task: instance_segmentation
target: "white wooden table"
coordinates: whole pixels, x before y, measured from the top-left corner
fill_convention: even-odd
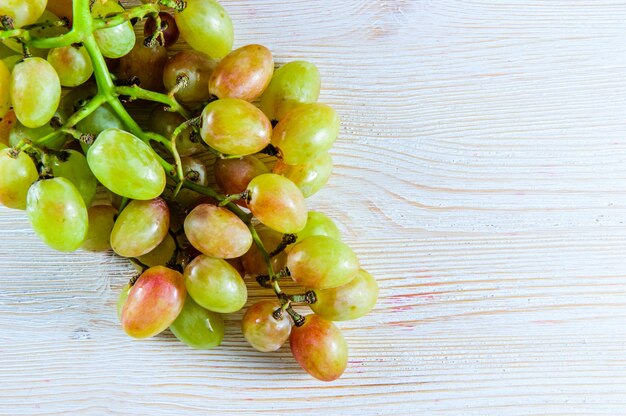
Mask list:
[[[571,415],[626,415],[626,71],[626,1],[608,0],[529,1],[499,0],[362,1],[300,0],[223,0],[236,25],[236,45],[260,42],[272,48],[278,62],[305,58],[317,63],[323,76],[322,101],[337,107],[343,120],[341,137],[333,151],[337,167],[328,187],[310,200],[310,206],[334,217],[364,265],[380,281],[380,300],[374,312],[365,318],[340,324],[350,344],[350,364],[343,378],[331,384],[316,382],[299,369],[286,347],[274,354],[260,354],[249,348],[238,331],[239,313],[230,317],[223,347],[205,353],[184,347],[168,333],[148,341],[131,341],[119,328],[114,308],[118,290],[133,273],[127,262],[111,255],[60,254],[47,249],[31,232],[23,212],[0,209],[0,414],[131,414],[135,415],[228,414]],[[251,301],[270,295],[266,290],[252,289]]]

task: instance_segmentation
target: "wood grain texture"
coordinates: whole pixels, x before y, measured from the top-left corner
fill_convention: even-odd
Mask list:
[[[337,108],[343,120],[341,138],[332,151],[337,166],[328,187],[311,199],[310,206],[335,218],[365,267],[378,278],[382,292],[376,310],[365,318],[340,324],[350,344],[350,365],[342,379],[327,385],[304,375],[285,348],[274,354],[260,354],[248,347],[237,328],[241,313],[230,316],[224,346],[208,352],[189,350],[167,333],[149,341],[131,341],[119,328],[114,309],[117,292],[133,272],[126,261],[109,255],[58,254],[36,240],[22,212],[0,210],[0,414],[131,414],[135,415],[236,414],[617,415],[626,413],[626,28],[626,1],[608,0],[533,1],[441,0],[292,0],[223,0],[236,25],[236,45],[259,42],[269,46],[279,63],[306,58],[318,65],[324,79],[321,100]],[[270,294],[251,285],[251,301]]]

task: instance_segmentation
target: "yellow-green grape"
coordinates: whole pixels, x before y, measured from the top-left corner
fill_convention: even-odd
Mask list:
[[[0,118],[5,116],[9,110],[11,106],[10,93],[10,81],[11,75],[9,70],[3,61],[0,61]]]
[[[89,208],[88,211],[88,217],[89,223],[87,236],[81,247],[82,248],[88,251],[99,252],[111,250],[110,241],[111,232],[115,223],[115,217],[118,211],[116,208],[110,205],[97,205]]]
[[[82,197],[74,185],[67,178],[57,177],[57,178],[41,180],[33,184],[30,188],[27,195],[27,213],[33,229],[38,236],[49,246],[59,251],[70,252],[79,248],[86,238],[88,227],[88,212]]]
[[[253,242],[251,233],[245,223],[227,208],[206,204],[201,204],[194,208],[187,216],[184,223],[185,234],[189,241],[196,249],[205,254],[212,257],[232,259],[244,255],[249,249]]]
[[[357,274],[360,268],[356,255],[345,243],[326,236],[311,236],[295,244],[288,254],[287,261],[287,266],[294,281],[302,286],[317,289],[327,289],[344,285],[350,282]]]
[[[39,176],[35,164],[28,154],[21,152],[15,157],[13,153],[13,149],[8,148],[0,150],[0,203],[8,208],[19,209],[26,209],[27,195],[30,185],[37,180]]]
[[[136,39],[134,29],[130,22],[126,22],[119,25],[108,28],[100,29],[94,32],[94,36],[102,54],[108,58],[120,58],[130,52],[134,46]],[[117,1],[111,0],[96,0],[92,7],[91,13],[93,17],[104,17],[108,14],[113,13],[118,13],[125,10]]]
[[[316,66],[309,62],[305,61],[294,61],[286,64],[275,71],[273,76],[269,85],[260,98],[260,109],[272,120],[281,120],[290,111],[301,104],[312,103],[316,102],[319,96],[321,84],[320,74]]]
[[[9,144],[14,147],[18,145],[22,141],[27,142],[31,142],[36,145],[38,145],[42,138],[49,134],[54,132],[55,130],[52,126],[52,121],[36,128],[30,128],[25,126],[18,121],[17,121],[9,133]],[[47,140],[45,147],[55,150],[61,149],[65,144],[67,140],[67,135],[61,134],[56,137],[52,140]]]
[[[333,221],[323,213],[314,211],[308,211],[307,222],[305,226],[297,235],[297,242],[301,241],[311,236],[320,235],[329,237],[337,240],[341,240],[341,235],[340,231]],[[284,250],[289,252],[293,245],[290,245]]]
[[[90,78],[93,72],[92,63],[86,48],[81,45],[72,45],[63,47],[51,49],[48,54],[47,59],[49,63],[53,66],[59,76],[60,82],[63,87],[74,87],[82,84]]]
[[[247,288],[244,281],[235,268],[223,259],[214,258],[201,254],[194,259],[184,270],[185,281],[188,294],[201,306],[212,311],[222,313],[231,313],[240,310],[245,304],[247,300]]]
[[[82,196],[86,206],[90,206],[93,199],[96,193],[97,181],[90,169],[85,156],[79,152],[74,150],[66,150],[59,155],[51,158],[51,162],[50,166],[55,177],[65,177],[73,183]]]
[[[39,127],[49,122],[56,112],[61,96],[61,87],[58,75],[52,66],[44,59],[37,57],[30,57],[17,64],[11,73],[10,94],[15,113],[19,121],[24,125],[31,128]]]
[[[247,188],[249,194],[248,207],[259,221],[269,227],[282,233],[297,233],[305,227],[307,219],[307,205],[302,193],[293,182],[282,176],[269,173],[257,176],[251,180]]]
[[[176,244],[174,238],[169,232],[158,246],[148,253],[138,257],[138,260],[142,263],[150,267],[159,265],[166,266],[173,256],[176,249]]]
[[[54,26],[46,25],[41,26],[29,29],[30,36],[40,38],[53,37],[61,35],[67,32],[68,28],[64,26],[52,25]],[[16,38],[10,38],[3,41],[2,42],[10,49],[22,55],[23,49],[22,45]],[[47,22],[52,22],[60,20],[52,11],[45,10],[37,20],[36,23],[39,24]],[[40,57],[45,59],[49,50],[46,49],[42,49],[30,46],[29,51],[32,56]]]
[[[241,327],[243,335],[251,346],[257,350],[263,352],[269,352],[278,350],[286,341],[289,337],[291,330],[291,323],[287,314],[283,313],[280,319],[276,319],[273,315],[274,311],[282,306],[277,300],[263,300],[256,303],[249,308],[242,319]]]
[[[120,119],[108,103],[104,103],[88,116],[78,122],[77,127],[78,131],[96,136],[106,129],[109,128],[125,129],[125,125]],[[71,90],[62,98],[59,111],[67,117],[79,110],[90,100],[97,94],[97,87],[92,84],[84,84],[79,87]]]
[[[306,198],[310,197],[319,191],[328,181],[332,172],[333,166],[333,162],[331,157],[328,153],[325,153],[306,163],[294,165],[288,165],[279,160],[274,167],[273,172],[286,177],[296,184]]]
[[[328,151],[332,146],[337,137],[339,130],[339,119],[334,109],[324,104],[314,103],[300,105],[291,111],[275,126],[272,136],[272,144],[277,147],[284,163],[291,165],[305,163]]]
[[[187,4],[185,9],[174,16],[181,35],[186,42],[194,49],[203,52],[212,58],[216,59],[220,59],[226,55],[231,51],[233,42],[234,35],[232,22],[229,16],[222,6],[215,0],[187,0]]]
[[[181,157],[181,163],[184,175],[189,181],[202,186],[207,186],[209,179],[207,168],[200,160],[192,157]],[[181,189],[174,200],[184,206],[191,206],[204,196],[190,189]]]
[[[122,315],[122,311],[128,297],[131,289],[131,284],[127,284],[122,287],[122,288],[118,297],[117,304],[116,302],[116,307],[118,319],[122,320],[121,319]]]
[[[319,290],[314,290],[316,297],[316,302],[310,305],[311,309],[317,314],[331,321],[339,321],[356,319],[369,313],[374,307],[378,297],[379,289],[376,281],[371,274],[361,269],[353,279],[349,283],[335,288]]]
[[[133,200],[126,207],[119,215],[112,230],[110,240],[112,249],[118,254],[125,257],[138,257],[148,253],[155,249],[163,240],[168,233],[169,227],[169,209],[165,201],[159,197],[148,201]]]
[[[21,55],[12,55],[2,59],[2,61],[5,65],[7,69],[11,72],[17,63],[21,61],[24,57]],[[8,94],[8,89],[7,92]]]
[[[219,98],[237,98],[251,102],[257,99],[266,88],[271,80],[274,69],[274,62],[271,52],[265,46],[255,44],[244,46],[233,51],[223,58],[212,73],[209,82],[209,92]]]
[[[205,107],[201,116],[202,120],[201,133],[202,139],[215,150],[228,155],[247,155],[259,152],[269,144],[272,133],[271,123],[267,118],[258,108],[246,101],[231,98],[227,98],[211,102]]]
[[[220,345],[224,336],[224,321],[221,314],[207,310],[199,305],[188,295],[182,310],[175,321],[170,326],[170,330],[180,341],[189,346],[196,349],[209,349],[214,348]]]
[[[3,43],[6,41],[0,41],[0,59],[4,59],[7,57],[15,55],[15,51],[14,51],[8,47]]]
[[[105,187],[119,195],[138,200],[149,200],[157,197],[163,192],[166,182],[165,173],[153,150],[134,135],[119,129],[107,129],[100,133],[94,143],[88,150],[87,159],[89,166],[96,177]]]
[[[3,0],[0,4],[0,16],[5,15],[10,17],[13,19],[15,28],[19,28],[23,26],[35,23],[45,10],[47,4],[47,0]]]

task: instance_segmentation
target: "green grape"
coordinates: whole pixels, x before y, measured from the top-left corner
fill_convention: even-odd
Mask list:
[[[15,158],[12,154],[13,152],[11,148],[0,149],[0,203],[9,208],[18,209],[26,209],[27,195],[29,188],[39,177],[35,164],[28,154],[21,152]]]
[[[125,284],[122,288],[118,297],[118,299],[116,305],[117,315],[121,322],[122,313],[124,305],[129,295],[130,290],[131,288],[130,284]]]
[[[0,150],[2,150],[8,148],[4,143],[0,142]]]
[[[252,276],[265,275],[269,273],[263,256],[254,243],[247,252],[241,258],[242,264],[247,274]],[[262,243],[266,251],[270,253],[278,247],[282,240],[283,234],[273,230],[261,224],[255,227]],[[285,252],[281,252],[271,258],[272,267],[274,271],[278,271],[284,268],[286,264],[287,256]]]
[[[306,226],[297,234],[297,243],[311,236],[326,236],[336,240],[341,240],[341,234],[338,228],[332,220],[323,213],[314,211],[309,211],[308,214]],[[285,251],[290,251],[293,245],[288,245]]]
[[[175,112],[166,111],[163,106],[159,105],[152,110],[149,119],[149,130],[165,137],[171,140],[174,130],[181,124],[185,122],[185,118]],[[197,134],[193,134],[193,130],[191,127],[184,130],[177,138],[176,147],[181,157],[190,156],[201,152],[205,149],[201,139]]]
[[[293,280],[300,285],[316,289],[327,289],[344,285],[350,282],[357,274],[359,270],[359,265],[356,255],[345,243],[326,236],[315,235],[307,238],[295,244],[288,254],[287,265]]]
[[[122,327],[127,334],[135,338],[145,338],[154,336],[168,328],[175,320],[183,309],[186,297],[185,283],[182,274],[174,270],[161,266],[155,266],[144,271],[139,277],[132,287],[122,309],[121,316]]]
[[[11,75],[10,90],[11,98],[15,113],[18,119],[23,125],[33,128],[39,127],[49,122],[54,115],[59,104],[61,96],[61,87],[58,75],[52,66],[44,59],[37,57],[29,57],[16,65]]]
[[[272,120],[280,120],[284,118],[287,113],[302,104],[311,103],[316,102],[319,96],[321,83],[319,71],[315,65],[306,61],[294,61],[286,64],[275,71],[270,83],[260,98],[260,109]]]
[[[279,160],[274,167],[273,172],[286,177],[296,184],[306,198],[310,197],[316,193],[327,183],[332,171],[333,163],[331,156],[327,153],[323,153],[322,155],[315,158],[307,163],[294,165],[288,165]]]
[[[3,0],[0,4],[0,16],[6,15],[13,19],[15,28],[19,28],[23,26],[35,23],[45,10],[47,4],[47,0]]]
[[[342,375],[347,365],[348,357],[348,348],[340,329],[331,322],[317,315],[307,315],[305,322],[302,326],[293,328],[289,339],[292,353],[299,365],[312,376],[322,381],[334,381]]]
[[[54,132],[55,130],[51,125],[55,123],[54,119],[49,123],[47,123],[42,126],[35,128],[30,128],[25,126],[18,121],[14,125],[9,134],[9,144],[14,147],[18,145],[22,141],[27,142],[31,142],[36,145],[39,143],[42,138],[49,134]],[[47,142],[45,147],[55,150],[61,149],[65,144],[67,140],[67,135],[62,134],[52,140]],[[59,115],[55,114],[55,118]]]
[[[11,106],[10,91],[10,84],[11,74],[9,70],[3,61],[0,61],[0,118],[4,117],[8,112]]]
[[[209,82],[209,91],[219,98],[236,98],[251,102],[257,99],[267,87],[272,77],[274,69],[274,62],[271,52],[265,46],[253,44],[244,46],[233,51],[223,58],[212,73]]]
[[[21,55],[12,55],[10,56],[2,59],[2,61],[5,65],[9,72],[11,72],[17,63],[21,61],[24,57]],[[7,92],[8,94],[8,89]]]
[[[198,159],[190,157],[182,157],[181,162],[182,168],[186,178],[193,183],[203,186],[207,186],[209,178],[206,166]],[[186,207],[193,205],[203,197],[201,194],[189,189],[181,189],[175,199],[175,201]]]
[[[183,309],[175,321],[170,326],[170,330],[180,341],[189,346],[196,349],[209,349],[214,348],[220,345],[224,336],[224,321],[221,314],[204,309],[193,300],[191,296],[187,296]]]
[[[188,293],[200,306],[211,311],[222,313],[231,313],[240,310],[245,304],[247,300],[247,288],[243,280],[235,268],[223,259],[214,258],[201,254],[194,259],[184,270],[186,286]]]
[[[155,249],[163,240],[167,234],[169,229],[169,209],[165,201],[159,197],[151,200],[132,200],[119,215],[112,230],[110,241],[112,249],[118,254],[125,257],[138,257],[148,253]]]
[[[335,321],[352,320],[365,315],[373,309],[377,301],[379,289],[376,280],[367,272],[361,269],[353,279],[348,283],[339,287],[321,290],[314,290],[317,301],[309,306],[317,314],[328,320]]]
[[[176,53],[166,64],[163,70],[163,82],[167,91],[172,91],[176,88],[175,98],[181,103],[189,105],[193,105],[209,99],[211,95],[207,87],[211,75],[217,65],[217,61],[202,52],[190,50],[186,50]],[[184,77],[186,83],[176,86],[179,82],[180,77]]]
[[[89,168],[87,161],[84,155],[77,151],[73,150],[66,150],[56,157],[52,157],[50,166],[55,177],[65,177],[73,183],[83,198],[86,206],[90,206],[93,199],[96,193],[97,181]]]
[[[238,159],[217,159],[214,165],[214,174],[216,182],[223,192],[230,195],[241,193],[246,189],[250,181],[255,177],[265,173],[269,173],[269,170],[264,163],[254,156],[248,155]],[[236,201],[242,205],[245,205],[245,202]]]
[[[230,155],[247,155],[259,152],[269,144],[272,133],[271,123],[260,110],[248,102],[237,99],[227,98],[211,102],[205,107],[202,113],[201,135],[204,142],[219,152]]]
[[[172,258],[176,250],[176,243],[173,236],[168,233],[163,240],[158,246],[148,253],[138,257],[138,260],[142,263],[150,267],[159,265],[166,266],[167,264]]]
[[[153,47],[147,47],[141,42],[137,42],[131,51],[120,59],[119,66],[116,72],[119,78],[123,80],[129,80],[135,76],[139,81],[139,84],[142,88],[154,91],[163,91],[163,71],[168,59],[167,51],[163,46],[157,45]]]
[[[53,49],[48,52],[47,59],[59,76],[60,82],[63,87],[74,87],[82,84],[90,78],[93,72],[91,60],[85,47],[76,45],[72,45]]]
[[[59,251],[70,252],[79,248],[86,238],[88,227],[88,212],[82,197],[74,185],[67,178],[57,177],[57,178],[41,180],[33,184],[28,191],[26,210],[33,229],[38,236],[49,246]]]
[[[0,59],[4,59],[11,56],[15,55],[15,51],[5,45],[4,43],[6,40],[2,41],[0,41]]]
[[[163,192],[166,182],[165,173],[152,149],[135,136],[122,130],[111,128],[101,132],[87,153],[87,159],[89,166],[96,177],[105,187],[117,194],[131,199],[146,200],[156,198]]]
[[[88,218],[89,222],[87,235],[81,247],[86,250],[96,252],[107,251],[111,249],[110,242],[110,237],[115,221],[115,217],[118,211],[115,207],[108,205],[97,205],[89,208],[88,211]]]
[[[241,327],[243,335],[252,347],[261,352],[269,352],[278,350],[286,341],[289,337],[291,330],[291,323],[287,314],[283,313],[281,319],[274,318],[273,312],[282,306],[277,300],[263,300],[256,303],[249,308],[242,319]]]
[[[94,32],[94,36],[102,54],[108,58],[119,58],[127,54],[131,51],[135,44],[136,36],[132,25],[129,21],[113,27],[100,29]],[[109,0],[96,0],[92,7],[91,13],[93,17],[104,17],[108,14],[113,13],[118,13],[125,10],[117,1]]]
[[[339,130],[339,119],[334,109],[324,104],[313,103],[301,105],[291,111],[275,126],[272,136],[272,144],[279,149],[279,153],[284,163],[291,165],[305,163],[328,151],[332,146],[337,137]]]
[[[187,216],[184,223],[185,234],[190,243],[199,251],[211,257],[224,258],[236,258],[246,253],[252,244],[252,235],[244,222],[227,208],[206,204],[201,204],[194,208]]]
[[[180,34],[187,43],[194,49],[202,52],[215,59],[220,59],[226,55],[231,51],[234,37],[232,21],[227,13],[217,1],[213,0],[187,0],[187,6],[183,11],[176,14],[175,18]]]
[[[59,36],[67,32],[68,28],[64,26],[50,26],[45,25],[33,28],[29,30],[30,36],[42,38]],[[10,38],[3,41],[5,45],[13,51],[22,54],[23,50],[22,44],[16,38]],[[59,19],[52,11],[45,10],[37,20],[36,23],[42,23],[54,21],[58,21]],[[29,51],[32,56],[40,57],[45,59],[48,53],[48,49],[42,49],[33,47],[29,47]]]
[[[76,127],[80,132],[91,134],[96,136],[106,129],[109,128],[125,129],[125,125],[120,119],[108,103],[104,103],[93,112],[79,122]],[[61,99],[60,112],[67,116],[72,114],[79,110],[90,100],[97,94],[97,87],[92,84],[85,84],[77,88],[73,89]]]
[[[301,192],[293,182],[279,175],[269,173],[260,175],[251,180],[247,188],[249,195],[248,206],[252,213],[260,222],[273,229],[282,233],[297,233],[305,227],[307,219],[307,208],[305,199]]]

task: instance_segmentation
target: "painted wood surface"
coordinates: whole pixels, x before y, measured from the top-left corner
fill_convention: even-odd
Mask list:
[[[0,209],[0,414],[131,414],[135,415],[230,414],[626,415],[626,0],[533,1],[433,0],[427,1],[223,0],[236,26],[236,44],[263,43],[273,51],[278,63],[305,58],[317,64],[323,76],[322,100],[337,108],[343,121],[341,137],[332,151],[337,166],[328,187],[310,199],[310,205],[335,219],[364,266],[378,278],[381,289],[378,307],[367,317],[341,324],[350,346],[350,365],[342,379],[330,384],[318,383],[300,370],[286,347],[274,354],[257,353],[246,344],[237,326],[242,313],[229,316],[224,346],[208,352],[189,350],[168,333],[148,341],[131,341],[120,330],[114,308],[118,291],[134,272],[125,260],[106,254],[59,254],[48,249],[33,236],[23,212]],[[271,294],[250,284],[252,301]]]

